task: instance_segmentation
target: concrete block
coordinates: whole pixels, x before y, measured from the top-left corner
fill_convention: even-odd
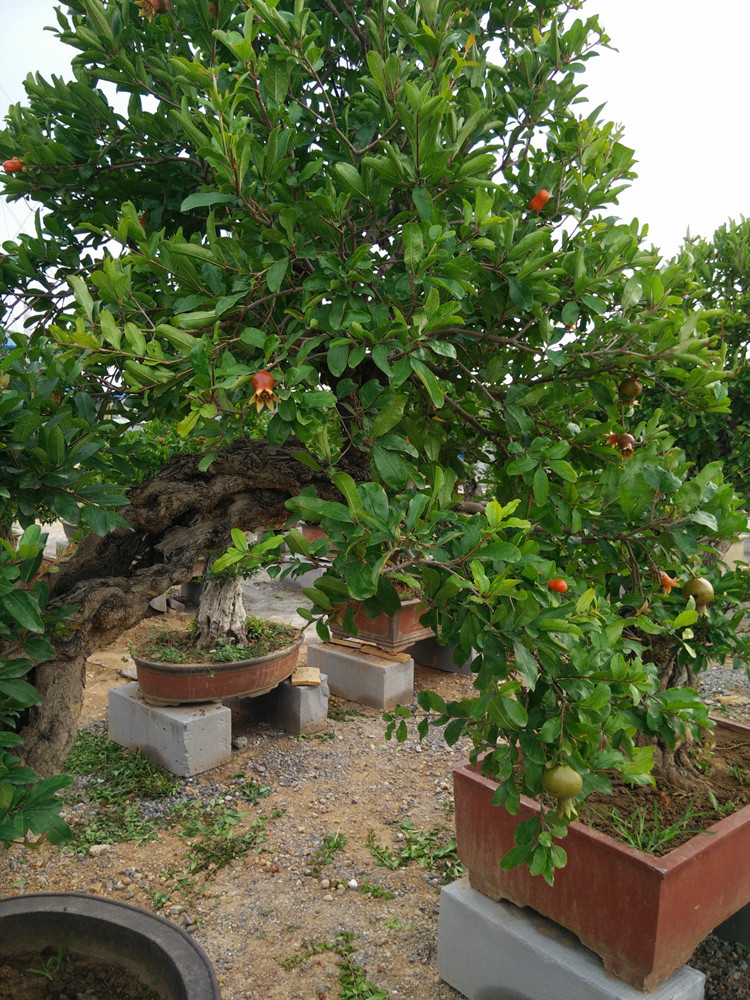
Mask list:
[[[411,658],[402,661],[362,650],[329,643],[321,643],[308,646],[308,665],[319,668],[321,672],[327,675],[331,694],[382,710],[392,710],[397,704],[412,702],[414,695],[414,662]]]
[[[237,717],[245,721],[265,721],[294,735],[309,735],[326,729],[328,724],[327,718],[329,697],[329,687],[327,677],[321,673],[321,682],[320,686],[300,685],[292,685],[290,679],[285,680],[269,693],[255,698],[243,698],[227,699],[225,704],[229,706]]]
[[[462,664],[456,664],[453,657],[456,646],[439,644],[435,637],[431,637],[416,642],[406,650],[416,663],[446,672],[453,672],[463,674],[472,674],[471,664],[476,654],[474,650]]]
[[[583,946],[575,936],[533,911],[504,901],[494,902],[471,888],[467,876],[441,890],[437,959],[438,972],[446,982],[470,1000],[632,1000],[703,1000],[705,976],[687,965],[676,970],[668,980],[646,994],[619,980],[606,971],[599,957]]]
[[[193,776],[218,766],[231,758],[231,711],[220,703],[206,703],[172,707],[151,705],[142,697],[137,681],[110,690],[108,700],[109,736],[112,741],[132,751],[138,749],[148,758],[170,772],[183,777]]]
[[[732,917],[725,921],[716,928],[713,933],[724,940],[740,944],[747,948],[750,948],[750,903],[735,913]]]

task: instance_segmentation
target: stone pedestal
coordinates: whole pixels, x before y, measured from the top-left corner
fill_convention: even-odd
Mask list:
[[[437,958],[438,972],[445,981],[469,1000],[645,1000],[703,1000],[705,976],[688,966],[679,967],[665,982],[646,994],[614,977],[605,970],[600,959],[581,944],[575,936],[531,910],[502,901],[494,902],[472,889],[467,876],[441,890]]]
[[[331,693],[342,698],[390,712],[397,704],[412,702],[414,695],[414,660],[402,654],[388,656],[374,649],[370,651],[365,647],[351,647],[330,643],[321,643],[308,646],[308,665],[319,668],[321,672],[327,675]]]
[[[174,774],[184,777],[193,776],[223,764],[231,758],[231,711],[220,703],[214,702],[172,707],[154,706],[145,701],[136,681],[109,691],[108,701],[109,736],[112,741],[132,751],[139,749],[149,759]]]

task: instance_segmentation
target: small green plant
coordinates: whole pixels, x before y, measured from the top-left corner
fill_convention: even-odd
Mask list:
[[[60,946],[55,954],[48,957],[42,964],[40,968],[28,968],[26,971],[33,974],[41,976],[52,982],[65,957],[67,941]]]
[[[694,835],[701,832],[701,828],[691,826],[694,820],[708,814],[694,810],[694,798],[688,805],[683,816],[675,822],[665,826],[657,802],[653,803],[651,810],[646,806],[637,807],[623,816],[615,806],[605,811],[591,807],[587,811],[594,816],[607,822],[616,837],[630,846],[651,854],[657,853],[667,844],[677,837]]]
[[[367,979],[364,970],[352,960],[351,955],[357,950],[353,943],[357,937],[356,933],[344,931],[339,933],[333,943],[327,940],[305,942],[301,950],[290,956],[278,960],[283,969],[294,969],[310,958],[325,952],[336,952],[339,957],[338,966],[339,1000],[387,1000],[389,993],[377,987]]]
[[[392,870],[407,866],[413,859],[421,866],[438,875],[442,884],[454,881],[463,875],[464,869],[457,855],[455,838],[451,838],[447,843],[440,843],[440,830],[436,828],[427,833],[417,830],[408,819],[399,826],[404,835],[404,845],[398,852],[394,852],[379,843],[372,828],[368,831],[367,844],[377,864]]]
[[[332,861],[337,852],[343,851],[348,841],[345,835],[338,832],[335,834],[328,834],[323,837],[321,846],[316,853],[313,861],[312,868],[313,873],[317,875],[323,867]]]
[[[152,900],[152,908],[157,911],[163,907],[171,898],[173,890],[168,889],[166,890],[156,890],[150,893]]]
[[[389,900],[395,898],[395,894],[389,890],[385,889],[382,885],[365,880],[359,888],[359,894],[368,895],[373,898]]]
[[[349,721],[354,718],[358,718],[367,717],[366,713],[355,709],[346,709],[335,705],[329,706],[328,715],[329,720],[334,721]]]
[[[261,799],[268,797],[271,791],[271,786],[266,784],[257,784],[254,778],[250,777],[247,781],[235,787],[234,793],[250,803],[255,804]],[[244,774],[239,775],[244,777]]]
[[[733,764],[728,769],[730,773],[741,786],[746,783],[746,774],[740,766]]]
[[[265,819],[259,816],[251,821],[249,830],[244,833],[234,832],[244,817],[236,810],[213,798],[207,803],[191,803],[179,809],[179,821],[185,837],[194,840],[186,854],[188,871],[192,874],[203,872],[210,877],[234,860],[265,842]]]
[[[356,949],[352,942],[356,939],[357,935],[350,932],[343,932],[337,936],[337,951],[340,956],[340,960],[337,964],[339,974],[340,1000],[388,1000],[388,992],[377,987],[367,978],[364,969],[353,961],[351,955]]]
[[[67,774],[97,778],[87,783],[86,792],[89,799],[107,802],[117,802],[132,797],[150,799],[161,799],[175,794],[181,787],[178,781],[139,752],[131,753],[112,741],[105,735],[84,729],[80,731],[65,763]]]
[[[409,922],[403,924],[400,919],[394,915],[383,922],[384,927],[390,930],[403,930],[407,931],[411,929],[413,923]]]

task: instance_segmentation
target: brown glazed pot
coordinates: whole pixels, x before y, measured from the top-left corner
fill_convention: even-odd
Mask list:
[[[175,705],[215,701],[236,697],[255,697],[269,692],[292,674],[296,666],[303,639],[301,634],[292,644],[270,654],[249,660],[206,664],[172,664],[155,662],[133,655],[140,690],[146,701],[159,705]]]
[[[539,812],[539,803],[522,796],[518,817],[490,804],[497,785],[464,760],[453,769],[458,856],[468,870],[471,887],[493,900],[505,899],[520,906],[528,906],[577,935],[582,943],[601,957],[607,971],[640,990],[651,991],[687,960],[706,935],[750,901],[750,805],[721,820],[666,855],[658,858],[633,848],[579,822],[571,823],[563,844],[568,858],[566,867],[556,872],[553,887],[540,876],[531,876],[526,865],[503,872],[498,862],[514,845],[514,825]],[[748,740],[750,728],[721,720],[717,724]]]
[[[402,602],[399,610],[393,615],[381,614],[374,618],[369,618],[362,607],[358,607],[354,619],[359,632],[355,638],[375,643],[388,652],[400,652],[420,640],[433,636],[432,628],[420,624],[419,618],[427,610],[425,605],[417,599]],[[340,637],[348,635],[339,624],[329,623],[331,634]]]

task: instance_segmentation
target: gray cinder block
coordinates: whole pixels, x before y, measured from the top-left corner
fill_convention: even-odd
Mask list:
[[[569,932],[531,910],[504,901],[494,902],[471,888],[468,876],[442,889],[440,900],[437,964],[440,977],[470,1000],[644,1000],[703,1000],[705,975],[687,966],[681,966],[669,979],[647,994],[617,979],[605,970],[600,959]]]
[[[132,751],[138,749],[148,758],[172,773],[185,777],[201,773],[218,766],[231,758],[231,711],[221,704],[215,702],[181,706],[154,706],[145,701],[136,681],[110,690],[108,699],[109,735],[111,740]]]
[[[414,662],[411,658],[403,660],[393,658],[356,648],[337,645],[332,643],[321,643],[308,646],[308,665],[319,668],[322,674],[327,675],[331,694],[382,710],[392,710],[397,704],[411,702],[414,694]]]
[[[293,685],[290,679],[285,680],[269,693],[256,698],[243,698],[229,699],[225,702],[245,721],[265,721],[294,735],[309,735],[326,729],[329,697],[329,688],[327,677],[321,673],[321,685]]]

